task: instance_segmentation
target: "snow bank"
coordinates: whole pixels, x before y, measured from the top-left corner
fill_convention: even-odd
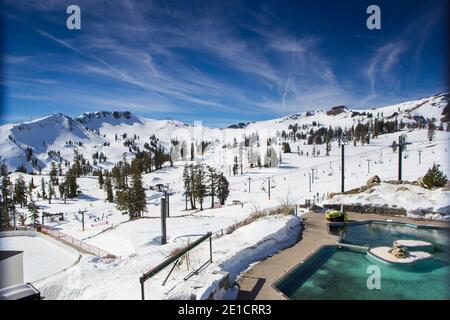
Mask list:
[[[352,195],[336,195],[331,199],[324,201],[324,204],[341,204],[350,205],[373,206],[395,208],[402,208],[406,210],[408,216],[425,218],[429,219],[446,220],[450,220],[450,191],[446,191],[442,188],[433,190],[426,189],[418,185],[408,184],[403,184],[399,185],[387,183],[382,183],[378,186],[376,186],[364,192]]]
[[[228,275],[228,282],[233,282],[236,276],[251,264],[268,256],[294,243],[297,239],[300,228],[300,219],[292,216],[272,216],[262,218],[237,230],[231,234],[213,240],[213,263],[209,265],[197,275],[192,276],[188,281],[181,280],[189,272],[184,269],[176,270],[165,286],[161,285],[170,268],[165,273],[146,283],[147,299],[190,299],[194,296],[198,299],[206,299],[212,295],[216,298],[233,298],[237,289],[224,282]],[[118,261],[95,258],[91,256],[83,256],[80,262],[75,266],[62,273],[35,284],[47,299],[141,299],[139,279],[142,273],[164,260],[180,243],[174,243],[163,246],[154,246],[152,251],[148,251],[144,254],[134,255]],[[209,256],[209,250],[197,251],[200,255],[204,262]]]

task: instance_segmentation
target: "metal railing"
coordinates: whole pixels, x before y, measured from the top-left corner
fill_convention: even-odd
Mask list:
[[[116,259],[119,257],[95,246],[86,243],[80,240],[73,238],[73,237],[52,228],[45,226],[41,226],[41,232],[47,234],[51,235],[57,239],[64,242],[68,243],[75,247],[76,247],[100,257]]]
[[[165,279],[162,285],[164,285],[180,259],[190,251],[199,245],[206,240],[209,239],[209,259],[197,269],[191,272],[185,277],[184,276],[184,281],[188,280],[192,276],[196,274],[208,264],[212,262],[212,236],[211,232],[209,232],[198,239],[192,243],[183,248],[178,252],[174,254],[153,268],[142,275],[139,280],[141,287],[141,297],[143,301],[145,298],[145,291],[144,286],[145,282],[170,265],[174,264]]]

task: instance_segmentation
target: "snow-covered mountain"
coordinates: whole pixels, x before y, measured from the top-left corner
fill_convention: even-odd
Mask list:
[[[425,123],[434,117],[437,124],[450,122],[449,93],[443,94],[383,107],[363,110],[352,110],[344,106],[336,106],[327,111],[309,111],[271,120],[236,124],[225,129],[201,128],[199,137],[195,126],[172,120],[155,120],[139,117],[129,112],[114,112],[104,111],[85,113],[78,117],[73,118],[60,113],[21,123],[0,126],[0,163],[5,163],[11,171],[23,166],[30,172],[40,168],[44,168],[52,161],[61,159],[71,161],[75,147],[88,159],[96,152],[106,154],[108,161],[103,166],[111,165],[120,160],[124,154],[130,153],[129,147],[124,144],[125,140],[132,140],[134,144],[141,148],[153,136],[154,141],[168,149],[171,140],[188,140],[192,137],[213,142],[222,142],[226,139],[241,139],[243,135],[262,130],[270,130],[274,132],[288,131],[292,125],[303,126],[339,126],[348,128],[359,123],[365,123],[375,118],[407,124]]]

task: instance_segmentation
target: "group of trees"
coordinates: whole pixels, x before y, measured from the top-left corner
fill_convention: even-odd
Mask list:
[[[101,170],[98,176],[100,186],[105,189],[107,201],[116,203],[117,207],[124,213],[129,215],[130,219],[134,219],[142,217],[142,214],[147,211],[145,196],[145,190],[142,181],[142,173],[146,171],[147,167],[142,157],[135,156],[130,165],[124,156],[123,160],[116,164],[109,173],[106,169],[103,174]],[[116,190],[115,196],[114,197],[113,185]],[[129,183],[129,178],[131,175],[131,183]]]
[[[35,202],[33,195],[33,189],[36,188],[32,177],[27,187],[27,185],[22,175],[19,176],[14,183],[10,180],[9,173],[7,166],[3,164],[0,169],[1,183],[2,182],[0,200],[0,230],[8,230],[11,226],[11,216],[13,220],[15,226],[17,221],[23,226],[24,226],[28,217],[23,214],[17,215],[17,205],[21,208],[26,207],[29,211],[29,216],[31,223],[35,224],[38,223],[38,207]]]
[[[195,164],[185,165],[183,173],[183,180],[185,192],[186,206],[185,210],[189,209],[187,207],[188,199],[190,204],[191,209],[197,209],[197,202],[200,206],[200,210],[203,210],[203,204],[206,197],[211,197],[211,208],[213,208],[216,197],[223,206],[229,195],[229,183],[228,181],[222,172],[218,172],[215,168],[201,164],[203,163],[197,163]]]

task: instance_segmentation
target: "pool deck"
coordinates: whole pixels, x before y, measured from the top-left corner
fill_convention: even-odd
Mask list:
[[[286,298],[272,287],[273,284],[298,264],[306,259],[321,247],[325,245],[336,244],[338,237],[329,233],[327,224],[324,214],[310,212],[302,216],[303,220],[304,228],[300,237],[301,240],[293,246],[279,252],[257,264],[241,276],[238,280],[240,291],[238,295],[238,300],[284,300]],[[349,220],[354,221],[377,220],[382,221],[389,220],[420,225],[443,226],[449,226],[448,222],[435,221],[414,219],[406,217],[388,216],[373,214],[367,214],[349,213]]]

